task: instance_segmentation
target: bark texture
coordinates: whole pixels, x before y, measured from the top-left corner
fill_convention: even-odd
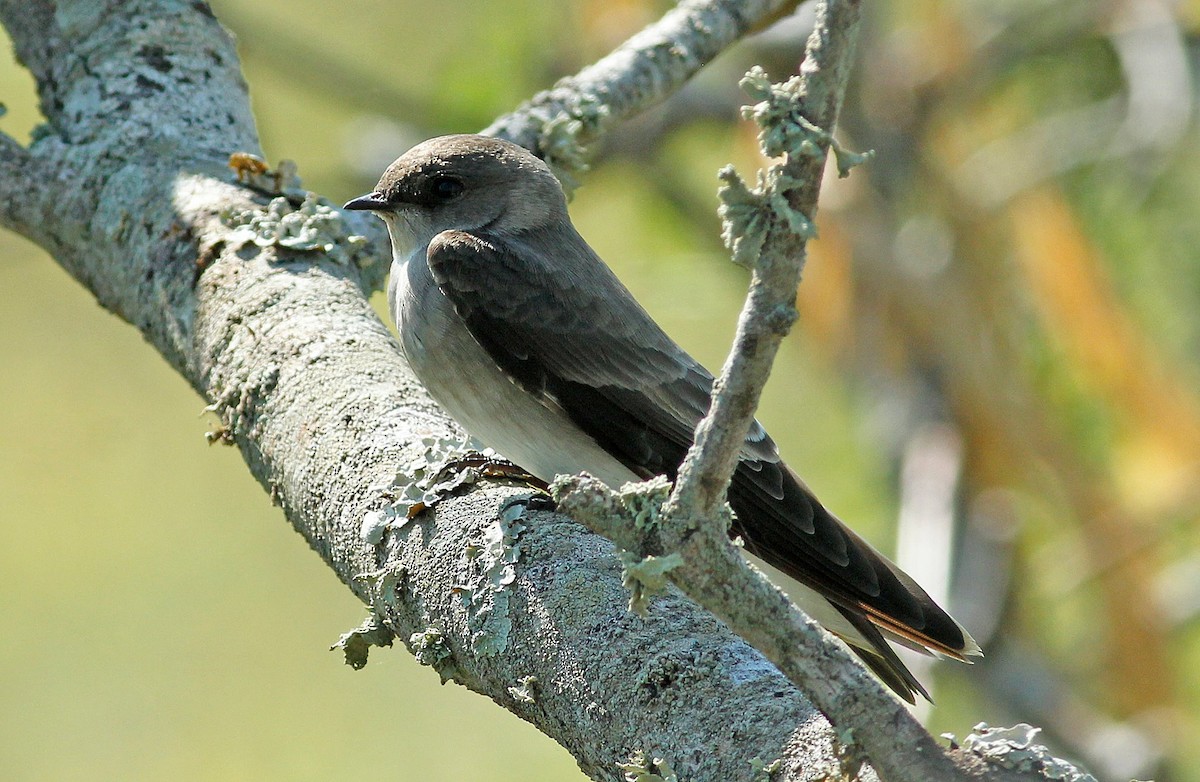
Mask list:
[[[389,491],[424,454],[426,439],[453,439],[458,431],[424,395],[364,297],[389,262],[387,242],[371,241],[342,253],[302,250],[250,222],[267,211],[271,196],[235,184],[225,163],[232,152],[260,152],[233,42],[203,3],[146,0],[50,4],[13,1],[0,4],[0,12],[20,58],[36,78],[46,125],[27,149],[5,138],[0,146],[0,223],[40,244],[108,309],[129,322],[215,407],[251,470],[296,527],[358,597],[379,607],[386,625],[442,671],[534,723],[573,752],[585,772],[598,779],[622,779],[619,765],[641,750],[650,759],[662,757],[688,779],[749,779],[752,759],[786,758],[790,778],[815,778],[835,771],[837,759],[829,726],[772,666],[703,611],[677,594],[656,601],[648,620],[629,615],[612,544],[560,515],[533,511],[500,546],[510,552],[513,581],[476,604],[463,605],[460,586],[486,583],[496,564],[472,553],[499,534],[498,508],[521,489],[490,485],[445,502],[413,523],[370,544],[359,534],[365,514],[389,502]],[[374,224],[352,218],[325,229],[380,237]],[[478,642],[489,622],[504,629]]]
[[[0,223],[40,244],[110,310],[132,324],[218,412],[253,474],[330,567],[422,661],[525,718],[573,752],[587,775],[618,780],[631,757],[664,758],[683,780],[764,778],[754,765],[783,760],[772,780],[839,778],[844,770],[840,743],[825,718],[761,655],[676,591],[655,599],[645,619],[630,614],[612,544],[563,516],[542,511],[510,512],[510,502],[529,493],[518,486],[483,485],[381,535],[363,533],[364,523],[410,481],[430,445],[460,436],[418,386],[363,294],[382,281],[390,250],[376,221],[342,214],[296,191],[277,196],[236,184],[226,165],[230,153],[260,150],[233,42],[205,3],[180,0],[0,0],[0,16],[37,85],[46,125],[27,149],[0,137]],[[690,3],[671,16],[670,28],[690,32],[678,51],[653,36],[644,50],[685,64],[666,75],[642,68],[637,45],[606,65],[608,75],[630,73],[652,86],[587,81],[594,96],[623,96],[610,116],[623,116],[664,95],[779,3]],[[688,14],[712,9],[726,15],[712,25]]]

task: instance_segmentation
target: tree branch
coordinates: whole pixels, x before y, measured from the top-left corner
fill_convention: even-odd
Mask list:
[[[770,85],[762,73],[749,75],[744,83],[761,102],[752,110],[759,118],[764,155],[784,159],[759,177],[759,186],[751,191],[731,169],[721,172],[726,185],[722,195],[727,240],[736,260],[752,265],[753,277],[734,345],[715,387],[711,410],[696,429],[695,441],[659,517],[654,499],[643,487],[627,487],[618,493],[587,477],[561,478],[552,488],[563,509],[625,549],[643,557],[668,557],[656,566],[675,584],[761,651],[839,727],[849,729],[883,779],[912,781],[953,780],[984,772],[974,759],[958,753],[957,760],[941,748],[908,711],[849,655],[843,645],[800,611],[743,558],[728,538],[729,514],[724,498],[780,343],[796,319],[795,300],[823,174],[853,55],[860,17],[858,0],[820,1],[800,76],[783,85]],[[652,507],[653,523],[634,523],[646,515],[646,502]]]
[[[731,170],[721,172],[726,183],[722,208],[728,243],[740,262],[753,264],[751,287],[739,321],[734,346],[716,382],[710,414],[697,427],[695,442],[680,472],[671,504],[680,511],[708,518],[717,517],[780,344],[796,320],[795,300],[809,237],[815,235],[814,222],[820,187],[853,57],[860,19],[859,0],[820,0],[814,29],[809,39],[800,77],[782,85],[766,85],[764,76],[758,76],[755,96],[764,102],[755,108],[769,115],[760,118],[762,150],[769,158],[783,154],[783,162],[772,167],[751,192]],[[772,141],[772,135],[786,136]]]
[[[681,88],[688,80],[738,40],[778,13],[796,5],[796,0],[683,0],[658,22],[642,30],[604,58],[536,96],[512,112],[497,119],[481,133],[504,138],[534,151],[565,177],[567,183],[584,169],[582,148],[602,135],[607,128],[660,102]]]
[[[779,779],[818,779],[838,768],[835,734],[801,695],[763,658],[690,602],[674,594],[653,605],[647,621],[628,615],[611,545],[563,517],[539,512],[519,520],[497,513],[518,491],[494,486],[477,489],[377,538],[362,535],[363,521],[422,465],[425,439],[454,439],[457,430],[433,407],[400,359],[394,343],[361,294],[362,272],[386,263],[386,245],[366,246],[347,235],[347,224],[321,202],[269,196],[231,183],[225,164],[230,152],[259,150],[233,43],[202,5],[149,0],[80,3],[8,2],[0,10],[22,59],[34,73],[47,123],[23,157],[8,145],[7,156],[41,175],[46,185],[22,192],[20,178],[0,179],[0,204],[24,197],[23,208],[5,214],[9,224],[44,247],[106,307],[134,325],[217,410],[256,478],[341,579],[428,663],[535,724],[573,752],[586,772],[599,779],[620,779],[619,763],[640,751],[664,759],[690,779],[742,778],[754,759],[784,761]],[[306,243],[285,229],[284,220],[310,238]],[[464,605],[462,585],[481,597]]]
[[[38,171],[31,156],[28,151],[8,135],[0,133],[0,182],[5,183],[0,189],[0,225],[11,228],[26,221],[20,218],[31,195],[39,186]]]
[[[36,81],[46,123],[27,150],[0,139],[0,191],[5,223],[43,246],[106,307],[134,325],[215,409],[255,475],[293,524],[355,594],[376,609],[381,628],[368,635],[378,643],[398,634],[423,662],[528,720],[573,752],[585,772],[599,779],[620,779],[620,763],[639,755],[663,759],[686,779],[745,779],[754,761],[782,760],[773,780],[821,779],[858,770],[847,745],[772,664],[676,591],[652,602],[645,620],[628,614],[611,545],[564,517],[511,504],[526,492],[493,484],[447,500],[419,518],[379,528],[368,523],[426,466],[426,443],[454,440],[459,433],[425,396],[361,293],[367,280],[387,263],[386,244],[371,245],[329,205],[297,191],[272,196],[234,184],[225,167],[230,153],[259,151],[246,90],[231,40],[202,3],[141,0],[63,2],[0,0],[0,16]],[[584,95],[614,100],[608,117],[622,117],[677,87],[689,72],[752,24],[749,13],[726,12],[731,28],[712,23],[687,67],[637,89],[606,88],[597,73],[579,81]],[[622,53],[611,72],[642,73],[641,58],[678,57],[662,42]],[[781,3],[689,3],[681,9],[749,8],[765,12]],[[796,621],[778,597],[770,615]],[[833,697],[833,683],[817,684],[823,702]]]
[[[855,692],[871,700],[878,713],[892,713],[905,724],[914,724],[908,714],[844,653],[831,652],[835,670],[809,663],[795,650],[820,647],[829,636],[789,606],[785,598],[746,565],[728,540],[725,495],[781,340],[796,320],[795,298],[830,141],[852,59],[859,20],[858,1],[819,3],[801,77],[782,86],[770,85],[758,76],[762,111],[773,115],[763,122],[763,139],[789,122],[798,140],[785,146],[764,144],[764,153],[784,159],[759,179],[760,187],[751,192],[732,171],[721,172],[727,183],[723,207],[729,244],[753,269],[751,287],[740,319],[735,344],[716,383],[710,413],[702,420],[654,535],[665,553],[688,551],[681,564],[668,571],[673,581],[768,655],[799,687],[822,689],[827,682],[838,681],[831,693]],[[565,509],[594,518],[588,525],[633,551],[646,553],[647,540],[629,523],[613,523],[611,496],[601,503],[604,513],[589,513],[586,498],[594,499],[601,488],[585,480],[561,481],[559,497]],[[837,723],[871,736],[877,721],[847,712],[845,699],[818,697],[818,705]],[[896,749],[890,735],[881,747]],[[929,736],[916,726],[920,740]]]
[[[715,385],[711,411],[701,423],[664,512],[662,537],[680,549],[688,566],[671,571],[674,582],[762,651],[840,727],[851,728],[884,780],[928,780],[957,778],[952,762],[912,715],[827,634],[790,603],[758,573],[744,563],[728,540],[725,495],[780,343],[796,320],[795,297],[813,224],[821,182],[854,53],[860,19],[859,0],[820,1],[800,76],[783,85],[771,85],[760,75],[746,78],[757,99],[763,153],[784,159],[758,178],[761,185],[751,192],[734,173],[725,170],[724,213],[728,241],[736,256],[754,263],[750,291],[739,322],[735,344]]]

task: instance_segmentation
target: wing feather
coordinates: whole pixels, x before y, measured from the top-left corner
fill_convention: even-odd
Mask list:
[[[463,232],[443,232],[429,245],[428,260],[434,279],[476,339],[503,370],[528,391],[560,407],[582,429],[638,475],[675,474],[710,403],[713,376],[668,337],[567,222],[550,229],[500,240]],[[735,532],[744,538],[748,550],[830,599],[841,610],[869,619],[889,634],[956,656],[974,646],[958,624],[943,611],[914,582],[827,511],[779,457],[776,445],[757,423],[746,442],[728,496],[737,517]],[[895,656],[884,644],[880,656],[889,663]],[[911,688],[911,673],[896,673]]]

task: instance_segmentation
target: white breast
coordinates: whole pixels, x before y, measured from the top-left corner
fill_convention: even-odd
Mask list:
[[[406,359],[431,395],[469,434],[546,482],[561,474],[572,474],[585,471],[615,487],[639,477],[602,449],[592,438],[576,427],[559,407],[535,398],[513,382],[471,335],[449,301],[434,282],[422,253],[416,253],[410,263],[394,264],[389,289],[389,305],[399,331]]]

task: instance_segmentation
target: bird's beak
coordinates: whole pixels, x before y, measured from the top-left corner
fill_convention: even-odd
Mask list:
[[[347,210],[378,211],[385,209],[387,205],[383,195],[373,192],[354,199],[346,203],[343,208]]]

